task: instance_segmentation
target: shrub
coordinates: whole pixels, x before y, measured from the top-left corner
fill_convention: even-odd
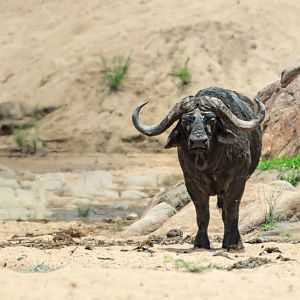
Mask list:
[[[85,218],[89,216],[90,212],[90,208],[88,207],[80,207],[77,203],[76,205],[77,210],[77,214],[80,218],[81,217]]]
[[[113,57],[113,58],[110,63],[109,63],[105,57],[101,56],[102,66],[103,64],[104,70],[104,81],[106,82],[110,89],[110,91],[117,91],[119,90],[126,75],[128,71],[131,60],[131,55],[126,56],[128,57],[122,56],[117,56]]]
[[[17,150],[23,153],[29,154],[33,154],[36,152],[37,148],[37,144],[40,139],[39,136],[39,127],[37,123],[36,123],[34,127],[34,131],[30,133],[29,130],[22,127],[16,127],[13,132],[14,140],[16,144],[17,148]]]
[[[191,81],[191,71],[188,66],[188,64],[190,60],[190,58],[188,57],[183,66],[177,70],[173,69],[171,73],[168,74],[179,79],[180,80],[182,85],[186,85],[190,83]]]

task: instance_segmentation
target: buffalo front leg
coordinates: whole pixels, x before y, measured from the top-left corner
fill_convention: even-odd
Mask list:
[[[195,236],[194,247],[197,248],[201,248],[210,249],[210,244],[208,236],[208,226],[210,217],[209,210],[209,196],[204,194],[197,190],[194,186],[189,184],[188,191],[195,206],[197,218],[198,231],[196,237]]]
[[[242,242],[238,227],[239,215],[239,207],[240,203],[245,187],[245,180],[237,180],[231,184],[228,190],[222,197],[223,206],[222,209],[222,217],[224,225],[224,234],[223,243],[222,247],[228,250],[240,250],[244,248]]]

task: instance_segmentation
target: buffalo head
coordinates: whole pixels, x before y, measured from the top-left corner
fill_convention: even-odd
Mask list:
[[[224,120],[230,123],[232,127],[242,131],[251,131],[258,127],[262,122],[265,116],[265,110],[264,106],[259,100],[255,99],[259,109],[257,116],[251,120],[247,121],[237,118],[221,100],[217,98],[209,96],[196,97],[190,96],[183,99],[175,105],[158,125],[152,126],[147,126],[142,123],[139,118],[139,113],[141,109],[147,102],[137,107],[134,111],[132,117],[133,123],[137,130],[146,135],[153,136],[161,134],[175,122],[178,121],[176,126],[169,135],[165,148],[177,147],[181,141],[186,141],[188,148],[192,151],[200,151],[204,152],[209,150],[213,140],[216,139],[221,143],[230,144],[237,142],[238,139],[234,132],[227,128],[224,124]]]

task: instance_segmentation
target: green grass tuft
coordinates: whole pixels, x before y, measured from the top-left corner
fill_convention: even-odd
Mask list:
[[[192,77],[191,71],[188,66],[188,64],[190,60],[190,58],[188,57],[184,64],[180,69],[176,70],[175,69],[170,73],[168,74],[179,79],[180,80],[182,85],[186,85],[190,83],[191,81],[191,75]]]
[[[110,90],[114,92],[119,90],[125,77],[128,72],[129,67],[131,60],[131,55],[126,56],[128,57],[122,56],[114,56],[110,63],[108,61],[105,57],[101,56],[102,66],[103,64],[104,70],[104,80],[107,84],[109,86]]]
[[[261,231],[266,231],[264,232],[270,231],[276,228],[277,224],[276,218],[275,220],[273,217],[269,216],[265,223],[261,224],[259,228],[260,228]]]
[[[85,218],[89,216],[90,212],[90,207],[81,207],[77,204],[76,203],[77,209],[77,215],[80,217]]]
[[[269,160],[262,159],[259,164],[258,166],[258,170],[265,171],[263,170],[276,169],[280,171],[288,169],[299,169],[300,167],[300,155],[295,155],[297,156],[291,157],[276,158]]]
[[[40,140],[39,133],[39,125],[40,124],[36,123],[33,131],[28,131],[30,130],[20,127],[16,127],[13,132],[13,135],[15,143],[17,147],[17,150],[23,153],[29,154],[33,154],[36,153],[37,149],[37,145]]]

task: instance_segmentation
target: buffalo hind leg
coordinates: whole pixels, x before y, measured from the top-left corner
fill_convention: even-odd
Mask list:
[[[239,213],[239,207],[240,203],[245,187],[245,180],[237,180],[231,184],[227,192],[221,197],[223,201],[222,213],[222,217],[224,225],[224,234],[223,243],[222,247],[230,251],[240,250],[244,249],[238,227]]]
[[[198,231],[196,237],[195,236],[194,247],[197,248],[201,248],[210,249],[210,244],[208,236],[208,226],[210,217],[209,210],[209,197],[208,195],[204,195],[195,188],[190,183],[186,185],[190,188],[188,188],[188,191],[195,206],[197,218]]]

